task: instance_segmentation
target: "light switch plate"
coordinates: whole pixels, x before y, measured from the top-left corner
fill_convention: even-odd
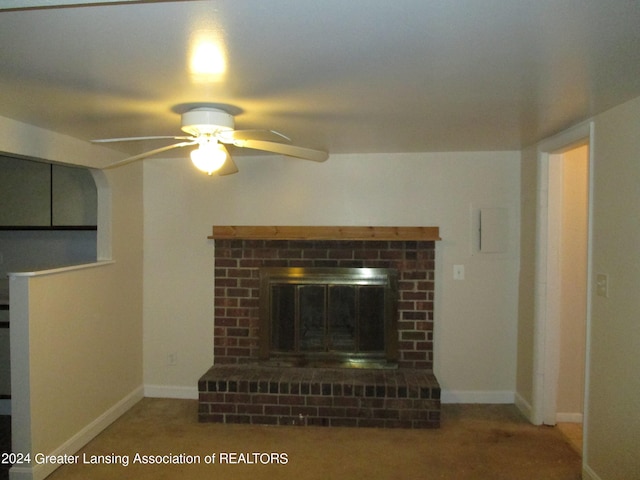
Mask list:
[[[603,297],[608,298],[609,294],[609,275],[600,273],[596,275],[596,295]]]

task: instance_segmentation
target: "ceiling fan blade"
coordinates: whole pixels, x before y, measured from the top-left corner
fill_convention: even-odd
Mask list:
[[[93,143],[111,143],[133,141],[156,140],[163,139],[187,140],[195,138],[191,136],[144,136],[142,137],[128,137],[118,138],[96,139],[90,141]]]
[[[239,140],[234,142],[235,146],[266,151],[313,161],[318,162],[324,162],[328,157],[328,153],[324,151],[274,142],[258,140]]]
[[[103,168],[105,169],[109,169],[118,167],[161,153],[172,149],[179,148],[191,145],[197,144],[197,141],[185,141],[156,149],[139,154],[114,163]]]
[[[238,173],[239,170],[238,170],[237,166],[230,155],[228,155],[226,160],[222,167],[217,171],[217,175],[224,176],[233,174]]]
[[[233,143],[237,140],[256,140],[283,143],[291,143],[291,139],[281,133],[271,130],[232,130],[230,131],[223,131],[218,133],[218,139],[224,143]]]

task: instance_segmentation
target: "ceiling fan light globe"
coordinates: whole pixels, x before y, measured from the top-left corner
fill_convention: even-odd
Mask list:
[[[227,156],[227,150],[220,144],[212,146],[206,145],[207,146],[202,145],[197,149],[193,150],[190,155],[192,162],[196,168],[210,175],[211,175],[222,167],[226,160]]]

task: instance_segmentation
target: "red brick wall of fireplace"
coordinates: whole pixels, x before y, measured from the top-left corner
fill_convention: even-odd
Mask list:
[[[277,240],[215,240],[215,300],[214,363],[219,364],[237,364],[248,363],[258,360],[259,350],[259,294],[260,288],[259,269],[264,266],[275,267],[309,267],[392,268],[398,270],[398,367],[433,370],[433,314],[435,241],[417,241]]]

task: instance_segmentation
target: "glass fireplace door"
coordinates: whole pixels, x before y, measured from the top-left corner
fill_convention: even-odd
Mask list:
[[[261,323],[261,329],[269,332],[268,341],[264,339],[261,346],[261,358],[273,358],[288,359],[297,364],[306,364],[309,360],[334,362],[383,359],[389,360],[393,358],[397,334],[395,328],[395,277],[392,271],[381,269],[323,269],[270,269],[264,276],[268,277],[261,289],[261,315],[266,316]]]

